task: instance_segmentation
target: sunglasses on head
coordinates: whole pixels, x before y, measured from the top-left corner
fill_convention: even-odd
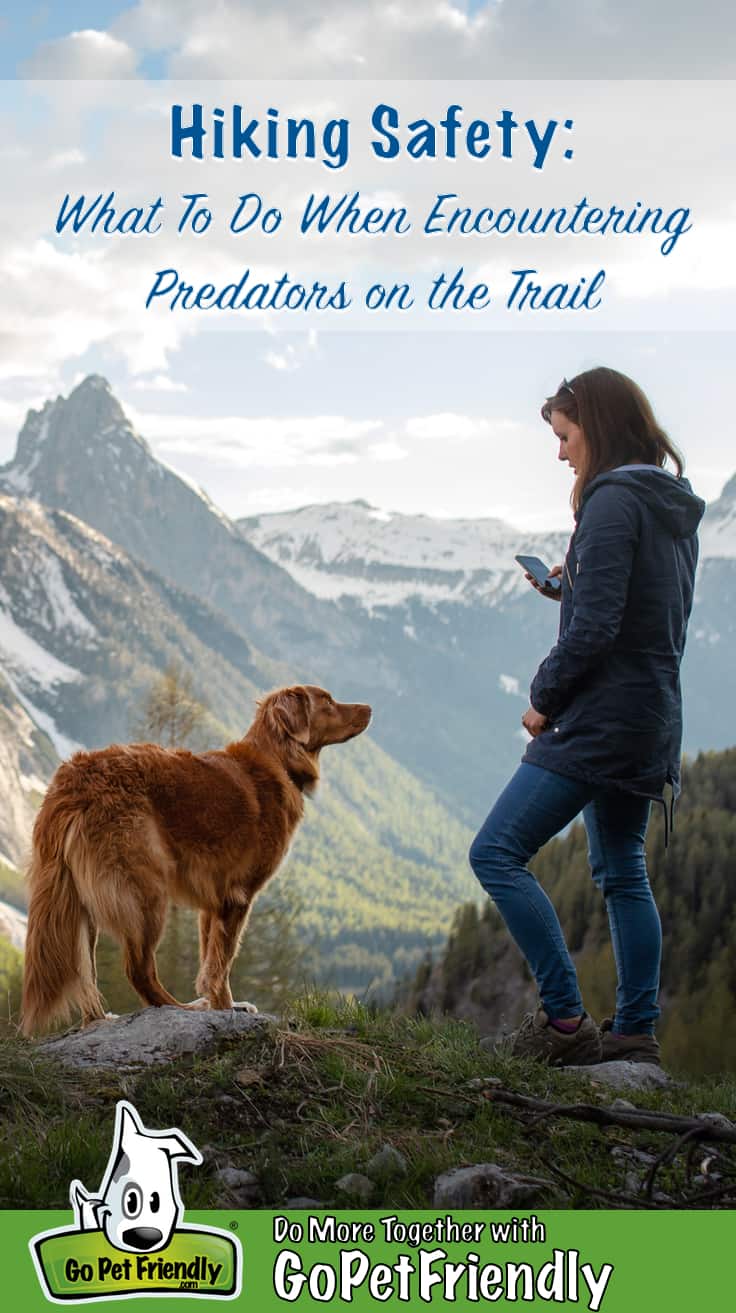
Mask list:
[[[564,389],[570,392],[570,393],[574,398],[575,394],[573,387],[564,377],[558,388],[558,393]]]

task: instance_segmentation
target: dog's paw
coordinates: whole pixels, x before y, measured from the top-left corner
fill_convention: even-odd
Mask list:
[[[247,1001],[233,1001],[232,1005],[232,1009],[246,1012],[252,1014],[256,1014],[258,1010],[257,1006]]]
[[[189,1010],[209,1010],[210,1006],[209,999],[202,997],[183,1005],[183,1006]]]

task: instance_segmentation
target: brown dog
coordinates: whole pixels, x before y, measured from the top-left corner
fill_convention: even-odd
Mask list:
[[[99,927],[122,944],[126,975],[145,1003],[223,1009],[234,1006],[228,976],[255,895],[280,866],[304,810],[303,793],[313,791],[319,779],[318,755],[323,746],[346,741],[367,729],[372,709],[364,704],[337,704],[327,691],[312,686],[296,686],[271,693],[259,703],[255,720],[243,739],[220,750],[199,755],[149,744],[119,745],[88,753],[80,752],[57,769],[34,825],[23,999],[23,1030],[27,1035],[77,1006],[85,1023],[105,1015],[96,983],[95,948]],[[200,966],[196,987],[204,999],[181,1005],[157,979],[155,952],[163,931],[169,899],[199,908]]]

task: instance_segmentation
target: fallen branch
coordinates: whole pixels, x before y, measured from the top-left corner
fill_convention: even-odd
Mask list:
[[[645,1195],[648,1199],[652,1198],[655,1179],[657,1172],[661,1166],[671,1163],[683,1147],[690,1141],[696,1141],[699,1137],[699,1128],[691,1128],[683,1133],[671,1144],[662,1151],[652,1164],[647,1174],[643,1187]]]
[[[508,1105],[541,1116],[560,1116],[601,1125],[612,1125],[654,1131],[669,1132],[694,1138],[736,1144],[736,1127],[727,1129],[700,1118],[683,1116],[646,1110],[615,1110],[608,1107],[585,1103],[563,1104],[555,1103],[522,1095],[514,1091],[495,1086],[482,1092],[482,1097],[497,1105]]]
[[[679,1204],[671,1203],[664,1204],[653,1199],[633,1195],[623,1192],[608,1191],[581,1181],[577,1180],[565,1172],[539,1151],[536,1156],[547,1168],[551,1173],[582,1194],[587,1194],[622,1207],[650,1210],[678,1208]]]

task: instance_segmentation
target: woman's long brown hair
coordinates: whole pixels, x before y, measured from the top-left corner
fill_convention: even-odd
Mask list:
[[[675,465],[678,478],[683,475],[684,463],[681,454],[657,422],[650,403],[641,388],[628,376],[607,367],[595,367],[563,382],[553,396],[547,398],[541,409],[542,418],[551,423],[551,411],[559,411],[583,430],[585,456],[582,468],[578,469],[571,497],[571,505],[577,515],[585,488],[598,474],[624,464],[639,463],[663,467],[668,459]]]

